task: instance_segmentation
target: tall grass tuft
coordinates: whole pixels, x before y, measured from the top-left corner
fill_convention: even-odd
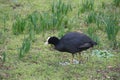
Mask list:
[[[90,36],[93,41],[94,39],[94,41],[98,43],[96,44],[100,44],[100,42],[99,38],[96,34],[95,31],[96,33],[96,28],[92,27],[88,27],[87,32],[88,36]]]
[[[51,12],[53,13],[51,14],[52,16],[53,21],[52,19],[53,23],[53,27],[55,27],[59,29],[61,26],[61,25],[65,23],[64,20],[65,17],[67,17],[68,12],[72,11],[72,9],[71,4],[63,2],[62,0],[58,0],[57,2],[53,2],[52,6],[51,6],[52,8]]]
[[[4,15],[3,19],[4,27],[4,33],[6,30],[6,25],[7,19],[7,15],[8,14]]]
[[[25,19],[24,19],[20,16],[16,16],[16,19],[12,26],[12,28],[13,34],[17,35],[23,33],[25,29],[26,22]]]
[[[102,2],[102,8],[105,9],[106,7],[105,2]]]
[[[89,13],[86,19],[86,21],[88,24],[93,23],[97,22],[96,21],[96,12],[93,11]]]
[[[120,26],[116,25],[118,24],[117,21],[118,23],[116,16],[115,18],[112,14],[112,16],[104,16],[103,18],[103,22],[105,25],[105,31],[107,35],[107,37],[111,44],[110,45],[115,49],[117,46],[117,38],[116,37],[120,29]]]
[[[57,2],[53,2],[52,7],[51,5],[52,9],[52,13],[54,14],[58,17],[62,16],[61,15],[61,14],[66,15],[67,15],[68,12],[72,10],[71,4],[67,4],[66,2],[66,5],[63,1],[62,3],[62,0],[57,0]]]
[[[41,13],[40,16],[40,30],[44,32],[45,31],[51,29],[52,29],[53,25],[52,27],[52,19],[49,13],[45,12],[47,13]]]
[[[120,6],[120,0],[113,0],[113,2],[116,7],[119,6]]]
[[[34,28],[34,30],[37,34],[40,33],[40,29],[39,22],[40,13],[36,11],[33,12],[33,13],[29,15],[30,22],[33,24]]]
[[[94,10],[94,0],[82,0],[82,3],[81,8],[80,8],[78,13],[82,12],[82,13],[86,11]]]
[[[104,32],[105,32],[105,26],[103,20],[104,16],[106,16],[104,13],[100,12],[96,15],[96,24],[98,29]]]
[[[6,40],[6,35],[7,37],[6,32],[7,29],[6,28],[7,16],[8,15],[4,15],[2,19],[3,21],[3,29],[0,30],[0,44],[4,44]]]
[[[31,42],[29,38],[25,38],[23,41],[22,46],[20,49],[19,56],[19,58],[23,58],[25,54],[29,52],[31,44]]]
[[[35,31],[33,27],[34,26],[30,26],[29,33],[29,39],[33,42],[35,39]]]
[[[4,44],[5,40],[5,36],[6,37],[3,31],[0,31],[0,44]]]
[[[54,1],[51,6],[51,11],[49,12],[45,12],[40,14],[40,30],[44,32],[44,31],[49,30],[59,30],[65,28],[64,24],[65,25],[67,25],[68,19],[69,21],[68,16],[68,12],[72,11],[72,9],[71,4],[63,2],[62,0],[56,0],[58,1]],[[62,27],[64,28],[61,28]]]
[[[6,60],[6,52],[4,52],[2,53],[3,59],[2,59],[4,63]]]

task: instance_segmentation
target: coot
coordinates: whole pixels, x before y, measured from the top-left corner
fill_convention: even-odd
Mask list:
[[[66,34],[60,39],[59,39],[56,37],[55,36],[51,37],[48,38],[47,41],[48,44],[53,44],[56,50],[60,51],[61,52],[67,52],[72,54],[72,64],[73,62],[74,54],[79,53],[79,57],[80,55],[81,57],[81,53],[79,52],[81,52],[90,48],[94,46],[95,45],[96,45],[98,44],[89,37],[83,33],[75,32],[70,32]]]

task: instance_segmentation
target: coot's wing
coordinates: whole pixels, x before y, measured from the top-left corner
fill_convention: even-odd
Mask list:
[[[71,44],[70,43],[74,45],[75,43],[75,45],[79,44],[80,45],[84,45],[84,43],[94,42],[88,37],[88,36],[82,33],[72,32],[70,33],[69,33],[64,36],[60,39],[60,42],[62,42],[62,44],[65,43]]]
[[[85,43],[83,43],[84,40],[82,38],[82,34],[76,33],[69,33],[67,34],[60,39],[60,44],[62,44],[63,48],[62,46],[62,50],[72,53],[74,53],[78,51],[79,51],[79,46]]]
[[[94,46],[90,43],[84,43],[84,44],[79,46],[79,50],[83,50],[88,49],[91,47],[92,47]]]
[[[67,34],[60,39],[60,44],[62,44],[64,49],[64,50],[68,50],[70,52],[74,52],[75,54],[75,52],[84,50],[89,48],[93,46],[95,42],[91,40],[93,39],[90,38],[86,35],[82,33],[69,33]]]

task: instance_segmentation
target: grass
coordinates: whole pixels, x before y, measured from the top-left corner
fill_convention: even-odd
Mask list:
[[[69,10],[66,14],[66,10],[63,10],[63,13],[58,13],[61,15],[59,19],[64,15],[64,17],[58,29],[56,28],[59,22],[55,24],[55,28],[52,23],[59,20],[54,19],[57,15],[57,11],[62,10],[62,8],[58,9],[55,7],[58,2],[54,0],[54,7],[53,5],[53,1],[47,0],[33,0],[35,1],[29,0],[16,0],[16,3],[11,0],[6,0],[8,1],[0,1],[0,54],[3,58],[2,57],[2,61],[0,57],[0,80],[55,80],[119,80],[120,78],[120,67],[120,50],[119,52],[120,48],[119,46],[118,49],[113,50],[110,46],[107,36],[108,35],[105,31],[106,26],[105,26],[104,22],[98,20],[102,20],[101,18],[101,14],[108,14],[115,15],[120,18],[119,12],[120,13],[119,9],[118,11],[119,6],[115,8],[114,9],[113,1],[107,0],[104,1],[105,6],[104,7],[106,8],[102,8],[102,4],[103,0],[98,3],[98,1],[94,1],[94,8],[93,6],[94,11],[89,11],[89,10],[79,14],[79,18],[75,16],[78,14],[79,9],[81,9],[82,5],[77,2],[82,2],[82,0],[76,0],[62,1],[60,5],[69,5],[71,6],[70,11]],[[52,49],[50,45],[44,45],[44,43],[48,36],[57,36],[62,37],[65,33],[71,31],[75,31],[79,32],[81,31],[85,33],[87,32],[88,36],[92,37],[96,41],[100,42],[101,45],[95,47],[94,49],[98,52],[93,55],[91,54],[95,51],[93,49],[88,50],[84,52],[82,52],[82,55],[84,59],[84,63],[82,64],[78,64],[62,65],[59,63],[69,62],[71,58],[71,54],[67,53],[62,53]],[[14,35],[12,31],[13,30],[13,23],[23,25],[20,27],[25,27],[25,28],[21,30],[16,29],[14,34],[19,34],[19,35]],[[106,56],[104,55],[108,53],[115,55],[107,58],[102,57],[98,57],[99,55]],[[120,31],[118,31],[115,37],[118,42],[119,42],[120,36]],[[20,49],[23,53],[24,51],[23,57],[19,60]],[[53,6],[56,12],[52,13],[51,8]],[[21,15],[16,20],[15,15]],[[25,20],[26,24],[25,26],[21,22]],[[119,21],[116,25],[119,27]],[[89,24],[86,24],[86,20],[87,20]],[[19,25],[15,25],[17,26],[14,26],[18,28]],[[27,39],[24,37],[28,36],[28,38]],[[52,15],[56,14],[55,16]],[[119,20],[119,18],[116,19]],[[20,31],[20,34],[18,32]]]
[[[93,11],[89,13],[87,17],[85,22],[87,22],[87,24],[94,23],[96,22],[96,12]]]
[[[16,16],[16,20],[13,24],[12,28],[13,34],[17,35],[23,33],[25,29],[26,24],[25,19],[22,19],[21,16],[17,15],[19,16]]]
[[[41,33],[39,32],[41,31],[39,26],[38,25],[39,14],[41,13],[35,12],[34,12],[30,15],[29,16],[30,20],[33,25],[34,28],[32,30],[32,27],[30,27],[30,31],[33,30],[37,33]],[[30,26],[31,26],[31,25],[30,24]]]
[[[25,38],[23,41],[21,49],[20,47],[19,58],[25,57],[24,56],[25,54],[29,52],[31,44],[31,42],[29,38]]]
[[[116,48],[117,46],[117,41],[116,37],[120,29],[120,27],[118,25],[118,18],[117,20],[116,16],[112,15],[113,16],[109,15],[106,15],[104,14],[100,17],[102,17],[102,20],[101,20],[104,25],[105,26],[101,28],[104,28],[102,29],[107,35],[107,37],[110,42],[111,47]]]
[[[78,13],[82,12],[82,13],[86,11],[94,10],[94,0],[82,0],[82,7],[80,8],[80,12]]]
[[[96,42],[97,42],[98,46],[100,43],[100,41],[98,35],[96,33],[96,28],[92,27],[89,27],[87,30],[87,34],[88,34],[90,38]]]
[[[6,52],[4,52],[2,53],[3,59],[2,59],[4,63],[6,60]]]
[[[5,36],[3,31],[0,31],[0,44],[3,44],[5,40]]]
[[[116,7],[119,6],[120,6],[120,1],[118,0],[113,0],[113,2]]]

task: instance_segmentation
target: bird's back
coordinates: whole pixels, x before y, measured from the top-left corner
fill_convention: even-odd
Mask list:
[[[55,47],[60,51],[74,53],[84,50],[85,50],[91,47],[96,44],[95,42],[86,35],[82,33],[75,32],[72,32],[68,33],[61,38],[58,46]]]

